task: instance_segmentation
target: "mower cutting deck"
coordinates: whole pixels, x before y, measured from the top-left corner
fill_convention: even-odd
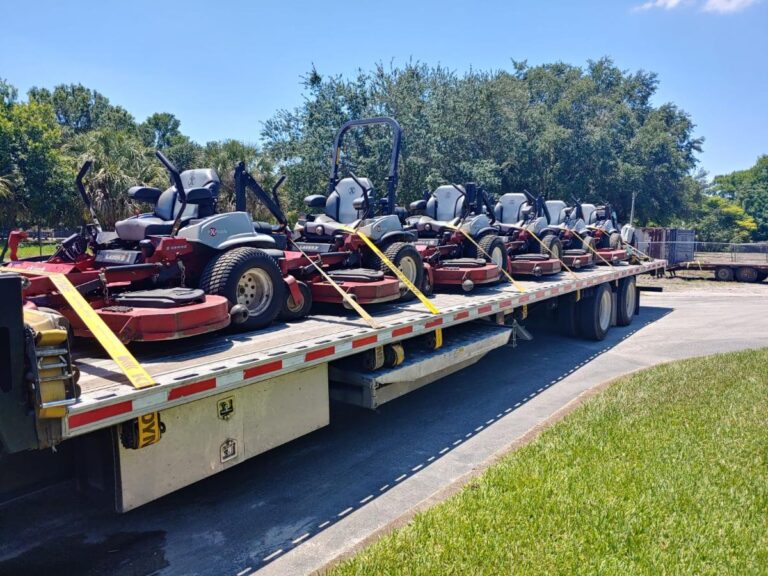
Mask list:
[[[435,288],[457,286],[468,292],[476,286],[498,282],[508,266],[508,259],[504,243],[498,236],[490,217],[482,212],[481,193],[473,182],[463,186],[452,184],[441,186],[421,200],[411,203],[410,208],[412,214],[407,220],[407,228],[418,235],[416,245],[428,270],[430,285]]]

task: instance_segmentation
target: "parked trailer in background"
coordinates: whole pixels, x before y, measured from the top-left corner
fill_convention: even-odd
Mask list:
[[[63,417],[41,419],[29,392],[24,363],[36,353],[24,343],[21,315],[6,314],[0,325],[0,379],[0,435],[4,490],[17,494],[23,486],[63,477],[75,477],[82,491],[89,495],[110,494],[118,511],[127,511],[329,424],[329,399],[374,408],[474,363],[490,351],[529,335],[520,324],[530,312],[546,314],[568,334],[601,340],[612,325],[628,325],[640,307],[636,276],[664,269],[663,259],[632,265],[625,263],[555,275],[543,279],[479,288],[474,292],[435,295],[431,300],[439,313],[429,313],[420,302],[387,304],[369,310],[377,323],[374,328],[357,316],[317,315],[292,324],[279,324],[251,334],[205,336],[156,346],[135,346],[132,351],[157,384],[140,390],[131,386],[112,360],[104,358],[96,345],[73,354],[79,373],[80,396],[66,407]],[[21,280],[8,274],[0,283],[4,305],[20,306]]]
[[[673,273],[678,270],[713,271],[715,279],[723,281],[761,282],[768,278],[768,243],[724,243],[696,242],[694,230],[667,228],[644,228],[637,231],[639,241],[638,248],[644,253],[654,258],[667,260],[667,270]]]

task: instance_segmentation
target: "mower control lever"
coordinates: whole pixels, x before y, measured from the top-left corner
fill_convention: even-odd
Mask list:
[[[350,172],[350,175],[357,185],[363,190],[364,206],[365,211],[364,212],[363,218],[367,217],[370,209],[370,202],[368,192],[372,190],[372,187],[366,187],[357,177],[354,173]]]
[[[186,193],[183,186],[178,169],[175,166],[163,153],[156,149],[155,155],[165,167],[171,176],[178,195],[178,200],[181,205],[171,230],[171,236],[176,236],[181,225],[181,219],[187,205]]]
[[[93,223],[95,226],[97,233],[103,232],[90,199],[83,183],[83,179],[93,165],[93,160],[87,160],[82,165],[76,177],[76,185],[83,201],[91,216]]]

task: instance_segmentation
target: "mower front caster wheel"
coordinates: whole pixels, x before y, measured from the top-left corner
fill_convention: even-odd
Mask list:
[[[250,247],[237,247],[218,255],[205,266],[200,282],[200,287],[206,294],[223,296],[230,302],[231,306],[240,305],[247,309],[248,315],[243,321],[232,325],[235,330],[244,331],[255,330],[269,325],[277,316],[286,299],[286,287],[279,267],[273,258],[259,249]]]
[[[308,315],[312,306],[312,295],[311,290],[308,285],[300,281],[296,281],[302,296],[302,302],[297,304],[289,288],[286,289],[286,295],[284,299],[282,307],[279,314],[279,318],[284,321],[292,321],[301,319]]]

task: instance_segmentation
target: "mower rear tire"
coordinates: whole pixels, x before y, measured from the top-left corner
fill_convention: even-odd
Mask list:
[[[616,292],[617,302],[617,307],[616,324],[619,326],[628,326],[632,322],[635,312],[637,301],[636,278],[632,276],[624,279],[619,282],[619,286]]]
[[[542,245],[540,245],[540,253],[545,255],[550,258],[554,258],[560,260],[562,257],[563,250],[561,241],[556,235],[550,234],[545,236],[541,239]]]
[[[612,293],[610,287],[606,284],[601,284],[595,288],[594,292],[591,296],[584,298],[578,303],[577,310],[577,322],[579,334],[583,337],[590,340],[601,341],[605,338],[610,327],[612,311]]]
[[[734,277],[733,269],[729,267],[722,266],[715,269],[715,278],[720,281],[733,281]]]
[[[312,295],[311,290],[307,284],[298,280],[297,283],[303,299],[302,305],[297,305],[289,288],[286,286],[285,296],[281,309],[278,316],[281,320],[288,322],[302,319],[308,315],[312,306]]]
[[[208,262],[201,276],[200,287],[206,294],[224,296],[230,303],[230,307],[239,304],[248,308],[248,318],[240,323],[232,323],[231,328],[240,331],[255,330],[269,325],[277,316],[286,298],[285,293],[286,287],[279,267],[273,258],[261,250],[250,247],[238,247],[220,254]]]
[[[408,279],[414,286],[419,287],[423,286],[425,271],[423,265],[422,259],[417,249],[414,245],[403,242],[394,242],[384,250],[385,257],[393,263]],[[415,296],[411,290],[401,283],[400,294],[400,300],[404,301],[413,299]],[[388,266],[384,262],[380,262],[380,270],[391,275],[392,273]]]
[[[509,271],[509,258],[505,244],[501,238],[493,234],[489,234],[481,237],[478,243],[482,251],[476,257],[483,258],[490,263],[497,264],[502,270]]]
[[[622,241],[620,232],[611,232],[609,238],[609,248],[612,250],[617,250],[621,248],[621,243]]]

